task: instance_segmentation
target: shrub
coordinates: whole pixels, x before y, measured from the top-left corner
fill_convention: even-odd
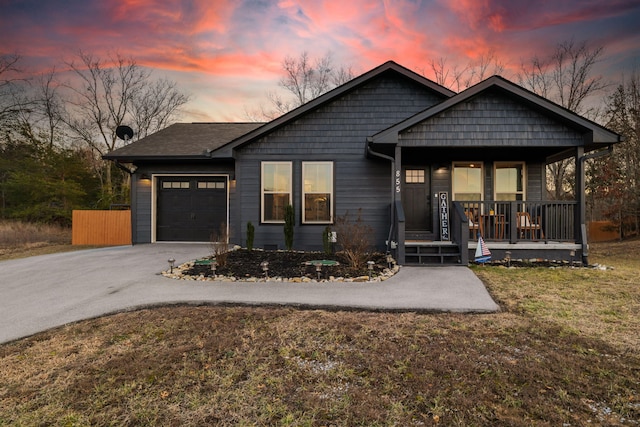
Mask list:
[[[227,228],[225,223],[221,223],[220,228],[218,232],[212,232],[210,236],[210,242],[212,255],[215,259],[219,267],[225,267],[227,263],[227,259],[229,251],[228,238]]]
[[[247,231],[246,246],[248,251],[252,251],[253,247],[254,240],[255,234],[255,228],[250,221],[248,222],[247,223]]]
[[[288,251],[292,250],[294,237],[294,221],[295,223],[294,209],[292,205],[287,205],[285,208],[285,227],[284,225],[285,245]]]
[[[331,229],[328,225],[324,230],[322,234],[323,249],[325,254],[329,255],[333,252],[332,248],[331,235]]]
[[[343,216],[336,218],[335,229],[337,233],[337,242],[352,268],[362,269],[371,251],[371,237],[373,233],[372,227],[364,223],[361,217],[361,209],[359,209],[357,219],[354,221],[350,218],[348,210]]]

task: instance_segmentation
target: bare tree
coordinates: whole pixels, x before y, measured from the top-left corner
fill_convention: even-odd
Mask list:
[[[437,60],[429,60],[429,66],[435,82],[454,91],[459,92],[493,75],[500,75],[504,73],[505,69],[505,65],[497,56],[494,50],[489,50],[481,55],[476,61],[471,61],[462,67],[455,65],[450,68],[447,64],[447,59],[442,57]],[[424,69],[419,71],[426,76],[428,73]]]
[[[83,52],[79,52],[76,61],[66,62],[77,79],[65,85],[70,92],[67,102],[68,108],[64,116],[64,120],[74,137],[102,156],[116,149],[121,143],[114,132],[119,125],[134,125],[139,127],[138,133],[144,135],[161,128],[174,118],[181,106],[188,102],[189,97],[178,92],[174,83],[168,80],[152,81],[150,72],[141,67],[131,58],[126,58],[118,54],[105,60]],[[110,164],[104,167],[104,179],[103,192],[108,199],[114,192]]]
[[[62,138],[63,112],[63,107],[58,84],[55,79],[56,75],[56,71],[54,67],[50,72],[40,76],[36,79],[37,85],[35,89],[36,90],[34,102],[35,106],[34,111],[36,117],[33,121],[34,125],[43,129],[42,134],[46,140],[49,148],[52,148],[56,142]]]
[[[471,84],[474,84],[484,80],[493,75],[500,75],[504,73],[505,69],[505,63],[501,61],[496,55],[495,51],[492,49],[481,55],[479,59],[475,63],[471,64],[471,75],[472,77]]]
[[[156,81],[150,82],[138,93],[134,94],[133,101],[131,105],[131,113],[134,126],[137,130],[136,139],[142,138],[148,135],[164,128],[179,117],[179,108],[190,100],[189,96],[182,93],[178,90],[176,82],[164,78]]]
[[[0,55],[0,123],[7,120],[18,112],[23,106],[23,101],[19,99],[18,94],[22,89],[19,83],[24,82],[24,78],[18,77],[22,75],[22,71],[19,67],[19,63],[21,59],[20,55],[16,54],[8,54]]]
[[[607,86],[602,76],[592,76],[594,66],[600,61],[605,48],[601,46],[590,48],[586,42],[576,43],[571,40],[558,45],[552,57],[552,80],[559,104],[566,108],[579,114],[588,115],[592,110],[585,106],[585,101],[588,97],[601,91]]]
[[[449,76],[451,70],[446,67],[446,58],[440,57],[437,61],[432,59],[430,62],[430,67],[435,77],[435,82],[442,86],[446,86],[448,82]],[[426,74],[423,69],[422,74],[424,75]]]
[[[543,60],[536,56],[534,56],[529,63],[525,64],[524,61],[521,65],[520,73],[518,75],[518,81],[520,85],[549,100],[550,86],[550,79],[546,71],[546,65]]]
[[[534,56],[529,63],[523,63],[518,78],[519,83],[526,88],[576,113],[595,119],[596,109],[585,104],[588,98],[599,93],[607,86],[602,76],[594,76],[594,67],[601,59],[605,48],[601,46],[590,47],[586,41],[578,43],[572,40],[557,44],[554,52],[545,59]],[[556,199],[565,199],[572,196],[574,183],[574,176],[573,163],[570,158],[547,166],[547,182],[552,197]]]
[[[268,107],[261,105],[258,110],[244,110],[248,119],[255,121],[271,120],[290,111],[338,86],[347,82],[355,76],[352,67],[335,67],[330,52],[322,57],[315,59],[310,58],[307,52],[303,52],[298,57],[286,56],[282,63],[283,75],[277,84],[288,93],[289,97],[273,91],[267,93]]]
[[[280,86],[287,90],[295,96],[295,104],[301,105],[329,90],[330,86],[332,69],[331,66],[331,57],[327,55],[314,61],[310,59],[307,52],[304,52],[297,58],[288,55],[283,61],[282,65],[285,75],[279,82]]]

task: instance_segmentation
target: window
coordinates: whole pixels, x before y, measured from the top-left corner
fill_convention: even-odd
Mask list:
[[[262,222],[271,223],[283,223],[285,215],[285,207],[291,203],[292,179],[292,167],[291,162],[264,162],[261,164],[262,194]]]
[[[198,181],[197,186],[198,189],[223,189],[225,188],[225,184],[224,182],[216,181],[215,182],[209,181]]]
[[[452,187],[453,195],[453,200],[458,201],[479,201],[483,200],[482,169],[482,163],[455,163],[453,166],[453,183]]]
[[[425,170],[423,169],[407,169],[405,172],[405,183],[409,184],[410,183],[422,184],[425,183]]]
[[[495,192],[495,201],[509,201],[524,200],[524,171],[525,167],[523,162],[515,162],[511,163],[496,163],[495,166],[494,182]]]
[[[331,223],[333,220],[332,212],[333,186],[333,162],[303,162],[302,166],[303,184],[303,197],[302,199],[304,216],[303,223]]]
[[[190,187],[190,182],[188,181],[163,181],[162,184],[162,188],[165,189],[189,189]]]

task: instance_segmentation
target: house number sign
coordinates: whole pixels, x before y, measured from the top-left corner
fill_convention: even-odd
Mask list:
[[[396,170],[395,173],[395,189],[396,193],[400,193],[401,191],[401,172],[400,170]]]
[[[450,241],[450,230],[449,213],[448,192],[438,192],[438,207],[440,222],[440,232],[441,240],[446,241]]]

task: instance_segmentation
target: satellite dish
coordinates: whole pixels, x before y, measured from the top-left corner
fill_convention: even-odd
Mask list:
[[[125,141],[129,140],[133,137],[134,133],[131,127],[123,125],[116,127],[116,133],[117,137]]]

